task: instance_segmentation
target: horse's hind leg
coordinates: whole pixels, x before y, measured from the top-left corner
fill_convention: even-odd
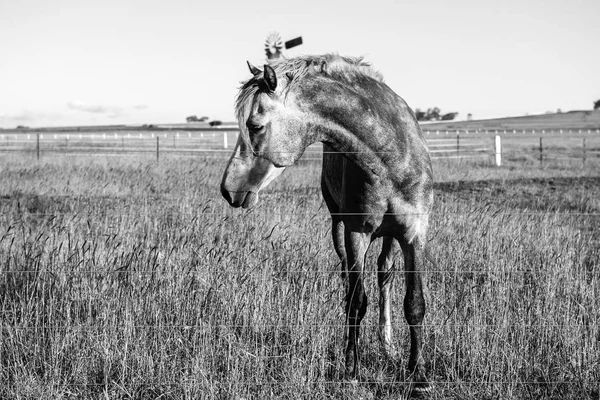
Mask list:
[[[345,374],[347,380],[357,380],[359,372],[359,349],[358,344],[360,324],[367,310],[367,297],[364,290],[363,281],[363,274],[365,257],[370,241],[370,235],[358,232],[352,232],[346,229],[344,236],[348,260],[348,290],[346,298],[346,310],[348,329],[348,341],[346,351],[346,355]]]
[[[390,307],[390,292],[395,273],[395,269],[394,256],[399,248],[398,244],[395,238],[391,237],[384,237],[381,252],[377,260],[378,270],[378,283],[380,292],[379,301],[379,337],[383,352],[390,358],[394,358],[396,354],[395,348],[392,342],[393,333],[392,329]]]
[[[430,385],[426,377],[424,360],[422,354],[423,339],[422,324],[425,312],[425,303],[423,291],[422,273],[425,259],[424,242],[420,237],[415,237],[411,242],[401,239],[400,243],[404,254],[406,289],[406,293],[404,301],[404,309],[406,319],[409,325],[411,344],[408,368],[413,377],[413,387],[411,391],[411,397],[417,398],[426,396],[430,389]]]

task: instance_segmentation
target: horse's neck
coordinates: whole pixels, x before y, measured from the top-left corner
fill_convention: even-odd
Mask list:
[[[366,81],[371,87],[360,87],[360,91],[332,82],[327,82],[322,79],[318,82],[313,82],[305,92],[304,101],[310,103],[305,106],[311,116],[309,129],[318,133],[318,139],[337,151],[342,153],[368,173],[373,173],[381,177],[396,173],[395,168],[410,156],[407,151],[408,135],[398,135],[398,130],[417,129],[407,105],[387,87],[375,81]],[[406,127],[396,126],[403,123]]]

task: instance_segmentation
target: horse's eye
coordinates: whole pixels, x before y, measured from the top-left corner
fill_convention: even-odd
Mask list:
[[[247,123],[247,126],[251,134],[252,133],[256,133],[260,132],[263,128],[263,127],[264,126],[251,123]]]

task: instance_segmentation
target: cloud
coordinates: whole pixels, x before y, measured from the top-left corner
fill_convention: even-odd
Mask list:
[[[102,121],[136,121],[144,114],[144,110],[150,109],[148,105],[141,104],[126,106],[98,105],[92,105],[75,101],[67,103],[65,108],[38,110],[25,108],[23,109],[8,110],[0,111],[0,127],[5,128],[19,125],[32,126],[79,125],[92,123],[102,123]]]
[[[145,104],[141,104],[132,106],[95,105],[91,105],[76,101],[72,101],[67,103],[67,107],[72,110],[75,110],[89,113],[105,115],[112,118],[122,116],[127,114],[128,112],[146,109],[149,107]]]
[[[78,102],[68,102],[66,106],[70,109],[92,113],[96,113],[101,114],[108,113],[116,111],[116,110],[110,108],[105,106],[97,105],[88,105]]]
[[[37,111],[33,110],[24,109],[20,111],[15,113],[7,113],[9,114],[0,113],[0,121],[28,122],[33,122],[41,120],[52,120],[60,118],[60,114]]]

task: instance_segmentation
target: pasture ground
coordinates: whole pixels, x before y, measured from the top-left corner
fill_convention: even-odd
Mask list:
[[[257,208],[245,211],[228,208],[217,190],[225,159],[167,157],[158,164],[147,158],[55,157],[37,162],[3,154],[0,169],[0,398],[137,398],[188,399],[205,398],[332,398],[391,399],[405,395],[408,330],[402,314],[403,275],[400,260],[394,288],[394,323],[399,362],[383,358],[378,348],[375,263],[379,242],[370,247],[366,281],[370,304],[362,333],[362,382],[355,386],[342,382],[344,335],[344,284],[339,275],[340,266],[330,243],[330,219],[319,194],[319,164],[308,161],[290,169],[263,194]],[[432,261],[426,265],[428,311],[425,321],[427,363],[436,399],[576,399],[600,397],[600,177],[598,164],[560,163],[512,163],[497,169],[484,162],[435,161],[436,199],[429,232]]]

